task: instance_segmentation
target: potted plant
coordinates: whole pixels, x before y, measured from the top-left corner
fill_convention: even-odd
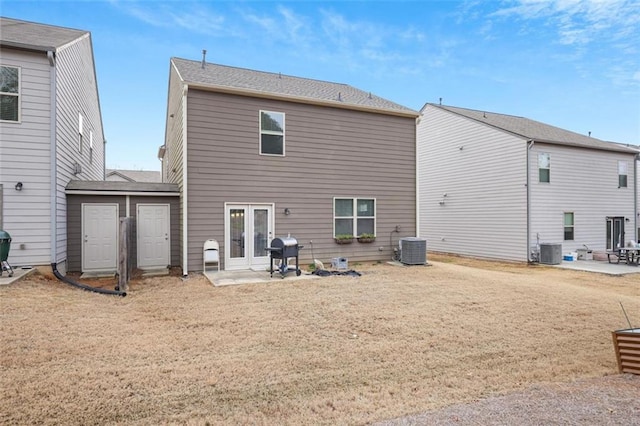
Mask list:
[[[371,243],[375,241],[375,235],[370,233],[364,233],[360,235],[359,235],[357,239],[358,239],[358,242],[363,243]]]
[[[337,234],[334,239],[337,244],[348,244],[352,243],[354,237],[350,234]]]

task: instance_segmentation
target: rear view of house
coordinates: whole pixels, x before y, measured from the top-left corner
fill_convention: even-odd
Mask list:
[[[105,163],[103,129],[90,32],[4,18],[0,22],[0,228],[10,233],[12,240],[10,258],[12,265],[46,265],[57,263],[62,271],[66,268],[67,250],[67,232],[65,187],[70,180],[103,180]]]
[[[521,117],[440,105],[428,104],[423,107],[417,128],[418,150],[419,220],[420,236],[427,239],[431,250],[470,256],[519,261],[531,261],[539,243],[561,244],[564,253],[586,248],[595,251],[611,250],[638,238],[637,175],[637,148],[599,140]]]
[[[345,257],[351,260],[389,259],[400,236],[416,236],[415,200],[415,122],[418,112],[347,85],[174,58],[170,62],[166,139],[158,154],[162,162],[163,181],[178,184],[181,194],[182,269],[184,273],[202,270],[203,243],[212,238],[219,242],[223,269],[263,269],[269,265],[268,248],[272,239],[289,235],[305,246],[299,255],[305,260],[315,258],[328,262],[335,257]],[[355,237],[351,244],[337,244],[335,236],[376,236],[360,243]]]

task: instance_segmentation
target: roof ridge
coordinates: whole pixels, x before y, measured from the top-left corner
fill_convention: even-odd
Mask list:
[[[271,75],[281,77],[285,77],[295,79],[310,81],[314,81],[333,84],[343,86],[350,87],[355,89],[360,90],[348,84],[312,78],[296,76],[288,74],[284,74],[280,72],[264,71],[244,67],[214,63],[205,61],[205,65],[210,65],[232,69],[246,71],[254,73],[258,73]],[[171,59],[176,59],[180,60],[200,64],[203,62],[200,60],[196,60],[188,59],[177,57],[173,57]]]

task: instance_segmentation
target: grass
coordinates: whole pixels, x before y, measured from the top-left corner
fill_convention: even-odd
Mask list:
[[[2,360],[0,422],[4,424],[363,424],[523,389],[542,383],[563,382],[618,373],[610,332],[628,326],[618,303],[622,302],[633,321],[640,321],[640,289],[637,276],[616,277],[550,268],[430,256],[433,267],[396,267],[384,264],[361,264],[362,277],[330,277],[304,281],[276,280],[267,284],[213,287],[202,276],[151,278],[132,281],[126,299],[85,292],[40,275],[0,290],[1,309],[0,327]]]

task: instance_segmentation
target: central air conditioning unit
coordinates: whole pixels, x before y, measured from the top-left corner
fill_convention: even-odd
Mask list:
[[[426,265],[426,239],[414,237],[407,237],[399,240],[400,254],[400,262],[409,265]]]
[[[540,245],[540,264],[556,265],[562,263],[562,244],[556,244],[544,243]]]

